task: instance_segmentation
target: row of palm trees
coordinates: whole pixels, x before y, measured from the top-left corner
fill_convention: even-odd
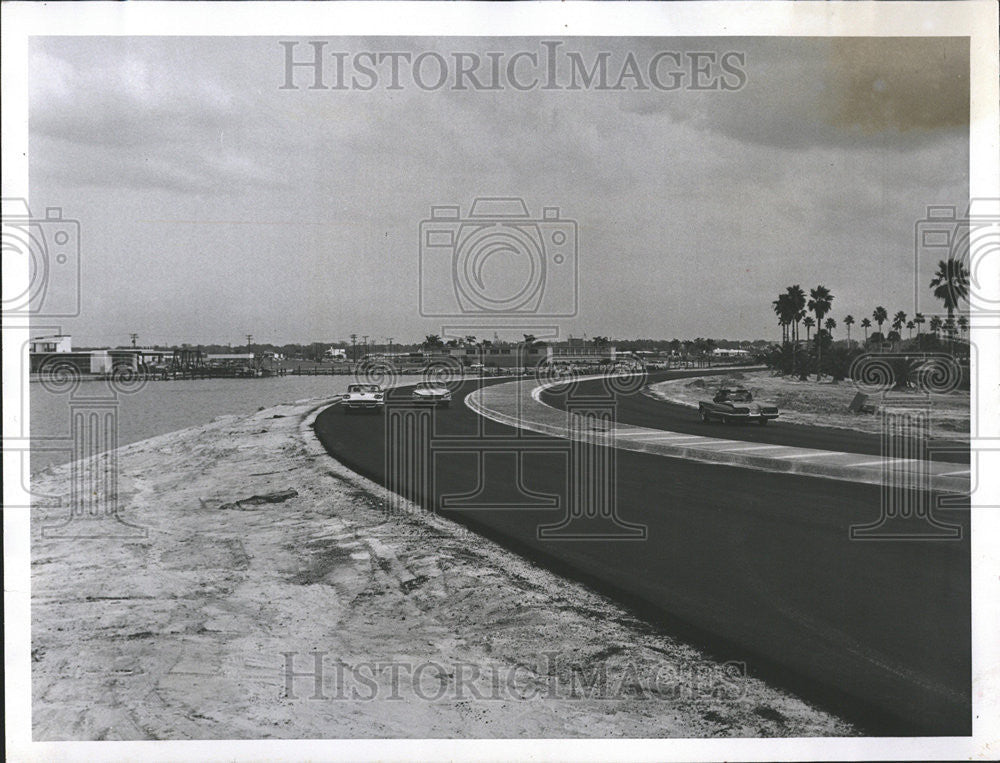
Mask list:
[[[924,315],[918,312],[911,318],[903,311],[898,311],[890,324],[892,330],[884,338],[889,341],[901,341],[901,330],[906,327],[912,339],[914,328],[920,336],[922,325],[926,323],[936,338],[942,330],[949,336],[957,332],[964,334],[968,328],[968,318],[962,314],[957,320],[951,319],[942,320],[939,316],[932,316],[928,322]],[[868,342],[869,330],[873,325],[873,318],[878,328],[878,334],[882,336],[882,325],[888,321],[888,312],[882,305],[874,309],[872,318],[864,318],[858,324],[864,331],[864,344]],[[807,341],[811,341],[811,330],[819,324],[816,319],[804,313],[800,319],[807,332]],[[848,345],[852,343],[851,329],[857,322],[853,315],[848,314],[843,319],[843,324],[846,328]],[[796,341],[789,336],[797,335],[797,331],[789,329],[789,324],[783,322],[776,303],[775,311],[779,316],[779,321],[786,335],[785,341]],[[834,318],[830,317],[823,322],[822,326],[831,337],[838,324]]]
[[[911,319],[905,311],[899,311],[894,315],[890,326],[892,330],[884,338],[889,341],[897,342],[902,339],[901,333],[904,327],[908,330],[908,337],[912,339],[915,328],[919,338],[923,324],[927,323],[931,333],[937,338],[943,329],[947,336],[954,336],[956,329],[963,334],[968,330],[968,320],[966,316],[960,315],[957,320],[950,318],[943,320],[937,315],[931,317],[929,322],[922,313],[915,313]],[[878,333],[882,335],[882,325],[888,321],[888,313],[884,307],[878,305],[873,312],[872,317],[878,326]],[[865,344],[868,342],[869,330],[872,326],[872,320],[866,317],[861,320],[859,324],[864,330]],[[842,321],[847,328],[847,337],[849,345],[851,341],[850,333],[851,327],[856,321],[852,315],[846,315]],[[836,327],[836,321],[828,319],[825,325],[829,331]]]
[[[796,284],[787,288],[772,304],[783,332],[783,343],[791,343],[797,345],[799,338],[799,325],[805,326],[807,333],[807,343],[811,338],[811,329],[815,326],[824,326],[823,319],[831,310],[834,296],[827,287],[820,285],[810,290],[808,297],[800,285]],[[836,325],[834,318],[828,318],[825,324],[830,332]],[[818,360],[821,360],[822,344],[817,342]],[[809,313],[815,314],[815,320]]]
[[[904,326],[912,334],[915,327],[919,336],[921,327],[926,321],[936,337],[943,328],[947,336],[954,338],[956,327],[963,333],[968,329],[968,318],[961,314],[956,321],[955,314],[962,300],[968,299],[969,275],[962,261],[950,257],[947,261],[939,261],[937,270],[929,285],[933,290],[934,297],[941,300],[947,312],[947,317],[944,321],[938,316],[931,316],[929,323],[922,313],[915,313],[911,320],[905,311],[896,312],[890,324],[896,335],[889,334],[887,339],[899,341]],[[806,329],[809,342],[813,327],[823,327],[831,336],[838,323],[833,317],[824,318],[830,311],[834,296],[827,287],[821,285],[809,291],[808,300],[802,287],[797,284],[789,287],[771,304],[782,329],[782,343],[798,343],[800,322]],[[878,333],[883,335],[882,326],[889,321],[888,311],[881,305],[873,311],[871,319],[863,318],[859,325],[864,329],[866,344],[873,319],[878,327]],[[855,323],[854,315],[848,315],[843,318],[849,345],[851,328]]]

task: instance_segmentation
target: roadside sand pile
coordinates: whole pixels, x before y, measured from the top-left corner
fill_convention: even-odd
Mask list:
[[[122,518],[148,531],[146,537],[43,538],[41,527],[66,520],[71,464],[35,475],[34,493],[53,497],[32,509],[32,679],[34,739],[45,740],[396,737],[806,736],[854,734],[850,726],[655,631],[615,605],[443,520],[421,512],[388,513],[381,489],[351,474],[321,451],[307,424],[319,401],[306,400],[146,440],[120,449],[118,501]],[[586,681],[596,681],[597,690],[586,696]]]
[[[880,430],[880,417],[871,415],[849,413],[848,407],[858,390],[850,381],[837,382],[825,381],[817,383],[813,378],[804,382],[791,377],[770,376],[770,372],[735,373],[732,377],[724,377],[672,380],[650,385],[644,392],[655,398],[696,408],[699,401],[711,398],[718,386],[730,382],[749,388],[755,398],[776,403],[781,411],[779,421],[849,429],[877,434]],[[969,433],[970,411],[970,394],[962,391],[925,396],[914,390],[898,391],[894,390],[886,393],[882,402],[894,410],[919,410],[929,403],[932,434],[945,437]],[[879,403],[876,395],[870,402]]]

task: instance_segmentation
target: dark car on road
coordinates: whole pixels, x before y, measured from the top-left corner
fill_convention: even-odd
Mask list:
[[[699,410],[702,419],[705,423],[709,423],[714,419],[727,423],[746,422],[756,422],[761,425],[765,425],[770,420],[775,419],[779,416],[778,406],[754,402],[750,391],[742,387],[722,387],[716,393],[711,401],[700,401]]]

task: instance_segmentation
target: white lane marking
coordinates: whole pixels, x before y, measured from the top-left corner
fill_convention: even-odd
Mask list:
[[[796,453],[784,455],[782,454],[776,454],[774,458],[785,459],[814,458],[838,454],[825,451],[817,451],[819,452]]]
[[[968,469],[954,471],[942,473],[932,474],[932,476],[949,476],[961,474],[970,474],[972,470]]]
[[[674,433],[663,431],[644,431],[634,434],[628,430],[617,430],[617,433],[622,436],[627,436],[634,439],[643,438],[681,439],[689,439],[701,436],[695,436],[678,433]]]
[[[670,441],[684,440],[691,441],[706,441],[712,439],[702,436],[665,432],[647,432],[639,434],[632,434],[627,431],[616,430],[616,436],[629,439],[646,439]]]
[[[760,450],[765,449],[784,448],[789,446],[779,445],[754,445],[752,446],[729,448],[733,451],[737,451]]]
[[[723,450],[738,449],[733,447],[740,445],[743,441],[728,440],[708,438],[704,445],[709,446],[720,446]]]
[[[663,437],[661,438],[649,438],[655,441],[664,441],[672,444],[683,443],[691,444],[696,443],[711,444],[708,438],[700,437]]]
[[[896,463],[904,463],[909,462],[918,463],[917,460],[905,458],[893,458],[889,459],[883,458],[882,459],[859,462],[848,463],[847,466],[860,467]]]

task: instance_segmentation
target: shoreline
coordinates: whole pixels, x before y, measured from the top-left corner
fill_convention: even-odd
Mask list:
[[[63,520],[67,510],[47,501],[32,508],[32,676],[34,735],[37,740],[82,739],[590,736],[669,737],[854,735],[852,726],[752,677],[727,675],[732,666],[655,631],[618,605],[439,517],[420,511],[386,512],[385,492],[328,457],[308,425],[329,400],[313,398],[166,434],[118,448],[118,504],[122,518],[146,530],[146,537],[44,538],[38,526]],[[310,673],[314,652],[324,652],[323,695],[331,701],[312,700],[314,678],[291,676],[294,697],[285,696],[289,652],[293,672]],[[37,475],[33,490],[65,499],[71,464]],[[573,697],[566,692],[602,671],[609,677],[603,694]],[[374,691],[372,699],[337,699],[337,665],[348,665],[348,691]],[[436,700],[430,667],[412,678],[419,665],[439,666],[452,675],[446,695]],[[474,668],[480,670],[479,695],[458,689]],[[369,662],[397,666],[376,675],[352,670]],[[517,689],[490,695],[491,674]]]

